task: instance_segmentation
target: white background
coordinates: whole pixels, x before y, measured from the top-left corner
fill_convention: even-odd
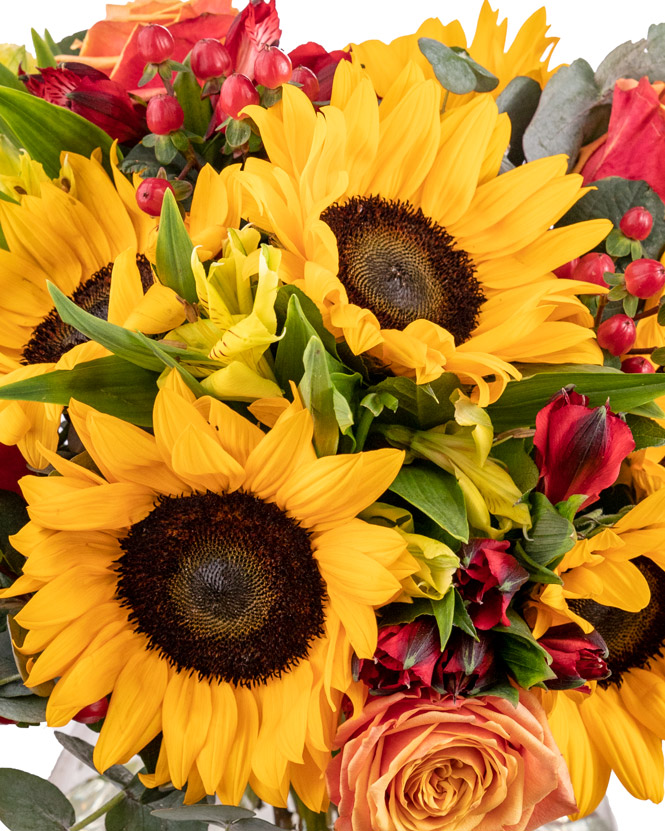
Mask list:
[[[288,50],[307,40],[317,41],[329,49],[340,48],[349,42],[375,38],[387,41],[413,31],[426,17],[437,16],[447,23],[457,16],[469,37],[473,32],[482,0],[459,0],[455,3],[444,0],[317,0],[277,0],[283,31],[282,46]],[[645,36],[649,25],[665,21],[665,3],[642,0],[623,0],[619,2],[601,2],[597,0],[551,0],[548,10],[550,34],[562,38],[554,53],[554,65],[584,57],[595,67],[611,49],[627,39],[636,40]],[[30,43],[30,28],[48,29],[56,41],[76,31],[86,28],[104,16],[104,3],[99,0],[32,0],[0,0],[0,42]],[[57,757],[59,747],[47,728],[20,729],[0,726],[0,766],[13,766],[47,777]],[[628,795],[617,781],[613,779],[608,796],[621,831],[663,831],[665,827],[665,807],[637,801]],[[521,0],[493,0],[492,5],[501,9],[501,17],[509,18],[509,42],[519,26],[541,3]],[[236,0],[236,6],[243,7],[243,0]]]

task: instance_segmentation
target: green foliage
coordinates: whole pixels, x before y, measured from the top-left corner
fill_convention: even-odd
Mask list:
[[[393,415],[387,416],[390,423],[396,423],[419,429],[426,430],[450,420],[454,419],[455,412],[454,405],[449,401],[453,391],[461,386],[459,379],[453,373],[443,373],[439,378],[429,384],[418,385],[411,379],[404,377],[390,377],[368,388],[368,393],[388,394],[397,399],[398,407]]]
[[[318,456],[334,455],[337,449],[339,438],[339,431],[336,416],[334,398],[334,389],[326,359],[326,353],[322,343],[316,335],[312,335],[302,355],[304,373],[300,381],[299,388],[305,405],[311,414],[314,427],[313,441]]]
[[[537,484],[539,477],[539,472],[535,463],[525,448],[525,439],[513,438],[501,442],[493,446],[491,452],[491,457],[504,463],[509,474],[523,495],[533,489]]]
[[[212,114],[212,109],[209,97],[202,100],[200,85],[191,71],[182,71],[177,74],[174,84],[174,89],[178,100],[184,111],[184,128],[199,136],[205,136]],[[189,69],[190,65],[190,59],[188,55],[183,64]]]
[[[93,760],[94,746],[78,737],[69,735],[60,731],[54,731],[55,737],[62,747],[70,753],[79,761],[97,773]],[[127,787],[134,781],[134,777],[131,772],[121,765],[114,765],[104,770],[103,777],[117,784],[122,787]]]
[[[523,76],[519,76],[512,79],[497,98],[497,105],[500,112],[506,112],[509,116],[511,123],[511,138],[508,153],[508,157],[511,163],[517,166],[523,163],[525,159],[522,143],[525,132],[537,109],[540,100],[541,92],[540,84],[533,79]]]
[[[463,494],[454,476],[434,466],[423,464],[404,465],[388,490],[398,495],[408,503],[416,507],[433,520],[456,540],[468,541],[469,531]]]
[[[536,492],[530,496],[530,503],[532,522],[532,526],[525,541],[522,545],[524,551],[531,561],[548,568],[554,568],[563,555],[574,546],[576,537],[572,522],[558,511],[544,494]]]
[[[95,148],[101,148],[104,166],[110,174],[109,152],[113,141],[106,133],[88,120],[65,108],[57,106],[31,94],[7,87],[0,87],[0,119],[7,124],[19,147],[23,147],[32,158],[42,163],[48,176],[54,178],[59,175],[61,148],[89,157]]]
[[[0,768],[0,820],[12,831],[67,831],[75,822],[75,812],[71,804],[56,786],[39,777],[22,771],[9,768]]]
[[[224,805],[195,805],[153,810],[153,816],[168,821],[170,827],[170,823],[177,823],[177,828],[181,829],[183,824],[194,820],[208,823],[237,831],[263,831],[277,828],[272,824],[255,817],[252,811],[237,807]]]
[[[20,575],[25,558],[10,544],[9,536],[15,534],[28,522],[29,518],[26,509],[25,501],[15,492],[0,490],[0,561],[4,562],[14,574]]]
[[[38,34],[34,28],[30,31],[35,52],[36,62],[39,68],[50,67],[56,67],[57,64],[50,45],[46,39]]]
[[[26,92],[26,88],[23,82],[19,80],[17,76],[7,67],[0,63],[0,86],[4,87],[8,87],[22,92]]]
[[[473,91],[482,92],[488,92],[496,88],[499,82],[498,78],[472,59],[466,51],[459,47],[449,47],[438,41],[430,38],[422,37],[418,41],[420,50],[430,63],[437,79],[444,89],[456,94],[465,94]]]
[[[242,146],[247,143],[251,135],[251,129],[246,119],[237,120],[235,119],[230,119],[227,125],[225,134],[227,143],[230,148],[237,148]]]
[[[510,673],[520,686],[527,689],[546,680],[552,679],[556,676],[549,666],[551,659],[547,651],[538,644],[524,620],[513,610],[508,609],[507,615],[511,624],[509,628],[501,625],[495,627],[493,631],[502,633],[499,643],[500,656],[507,667]]]
[[[635,444],[635,450],[639,450],[648,447],[659,447],[665,445],[665,429],[652,419],[629,413],[626,417],[626,421],[631,430]]]
[[[198,301],[194,276],[191,265],[193,246],[186,229],[174,196],[170,191],[166,191],[162,205],[156,249],[157,270],[161,283],[172,289],[181,297],[191,303]]]

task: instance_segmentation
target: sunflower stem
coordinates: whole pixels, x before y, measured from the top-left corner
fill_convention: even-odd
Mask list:
[[[369,409],[363,407],[358,424],[358,427],[356,433],[356,445],[355,452],[360,452],[363,450],[370,428],[375,416]]]
[[[94,812],[77,823],[70,828],[70,831],[79,831],[89,825],[97,819],[107,813],[125,798],[125,791],[120,791],[113,797]]]

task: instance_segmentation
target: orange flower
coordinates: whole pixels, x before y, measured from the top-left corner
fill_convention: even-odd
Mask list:
[[[145,95],[146,90],[159,89],[162,85],[159,77],[139,90],[138,83],[144,70],[144,61],[139,57],[137,49],[137,36],[142,26],[151,23],[159,24],[168,28],[175,40],[174,60],[182,61],[197,41],[204,37],[221,39],[225,36],[237,12],[231,5],[231,0],[191,0],[184,2],[177,0],[134,0],[123,5],[107,5],[107,18],[91,26],[84,39],[80,52],[79,60],[105,72],[126,90]],[[59,56],[60,60],[71,60],[71,56]]]
[[[414,698],[401,693],[373,699],[357,717],[341,725],[334,744],[341,749],[328,768],[328,784],[332,800],[338,805],[340,815],[335,831],[449,831],[529,831],[576,809],[568,773],[548,727],[544,712],[533,695],[521,690],[518,707],[499,697],[456,698],[450,697]]]

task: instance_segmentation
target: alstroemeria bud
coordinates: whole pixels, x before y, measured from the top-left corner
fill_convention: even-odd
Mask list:
[[[317,77],[312,70],[304,66],[298,66],[293,71],[291,77],[291,83],[299,84],[304,92],[311,101],[317,101],[320,89]]]
[[[631,209],[625,213],[620,222],[620,229],[626,237],[633,240],[642,241],[648,237],[651,232],[653,224],[653,218],[650,212],[642,206],[638,206]]]
[[[635,446],[631,431],[627,424],[611,412],[608,404],[589,409],[587,397],[568,389],[563,389],[537,414],[534,441],[536,452],[536,462],[540,471],[538,490],[544,493],[553,504],[566,500],[572,495],[583,494],[588,497],[580,508],[585,508],[598,499],[600,492],[615,482],[622,462]]]
[[[580,258],[579,262],[572,274],[571,279],[593,283],[600,286],[607,287],[603,275],[607,272],[613,273],[615,269],[615,265],[613,259],[607,254],[596,252],[591,252]]]
[[[136,200],[139,207],[146,213],[151,216],[158,216],[160,215],[165,192],[170,189],[175,195],[175,191],[170,182],[165,179],[156,177],[151,177],[143,180],[136,190]]]
[[[441,657],[440,641],[435,617],[422,616],[409,623],[384,626],[379,629],[377,647],[372,660],[360,660],[358,664],[358,677],[376,692],[388,694],[398,691],[430,686],[435,665]]]
[[[580,258],[575,258],[557,268],[552,272],[560,279],[572,279],[575,269],[580,262]]]
[[[148,103],[146,114],[148,129],[153,133],[159,135],[167,135],[170,133],[181,129],[184,123],[184,112],[178,100],[173,96],[166,94],[153,96]]]
[[[493,636],[491,632],[477,631],[477,640],[458,629],[453,629],[442,658],[435,667],[432,679],[432,687],[441,693],[448,693],[456,696],[472,692],[477,694],[497,681],[496,665],[495,660],[497,652],[493,645]]]
[[[175,48],[175,42],[171,33],[166,27],[156,24],[148,24],[139,31],[137,38],[137,46],[139,55],[145,63],[152,63],[159,64],[169,59],[172,55]]]
[[[289,81],[292,74],[292,64],[290,58],[283,52],[278,47],[270,46],[261,51],[256,58],[254,69],[254,74],[256,82],[268,88],[273,89]]]
[[[74,721],[84,724],[95,724],[105,717],[108,711],[109,703],[108,698],[105,697],[83,708],[73,717]]]
[[[635,342],[636,336],[636,327],[633,319],[624,314],[617,314],[602,322],[599,326],[597,332],[597,339],[600,346],[608,351],[614,356],[618,356],[626,352],[632,348]]]
[[[240,113],[245,106],[259,104],[260,100],[259,94],[254,85],[248,77],[238,73],[234,73],[226,78],[222,85],[218,105],[232,118],[237,120],[247,117]]]
[[[628,265],[625,270],[625,285],[628,292],[638,298],[647,299],[660,292],[665,284],[665,269],[659,261],[645,258],[635,260]]]
[[[231,72],[233,67],[231,55],[228,50],[220,41],[213,38],[203,38],[196,43],[192,49],[190,56],[190,63],[192,71],[200,82],[205,82],[211,79],[227,75]]]
[[[655,368],[646,358],[639,356],[631,356],[631,357],[624,359],[621,364],[621,370],[626,373],[655,373]]]
[[[588,681],[606,679],[611,674],[605,661],[608,655],[608,646],[597,631],[586,634],[576,625],[572,623],[551,628],[547,632],[538,642],[552,657],[551,669],[556,675],[557,679],[544,681],[548,688],[554,690],[572,689],[581,687]]]
[[[511,542],[488,539],[474,539],[462,546],[459,553],[461,564],[453,579],[462,597],[467,603],[467,611],[477,629],[488,630],[498,624],[510,627],[510,621],[506,615],[507,609],[515,593],[528,579],[528,573],[508,551]]]

